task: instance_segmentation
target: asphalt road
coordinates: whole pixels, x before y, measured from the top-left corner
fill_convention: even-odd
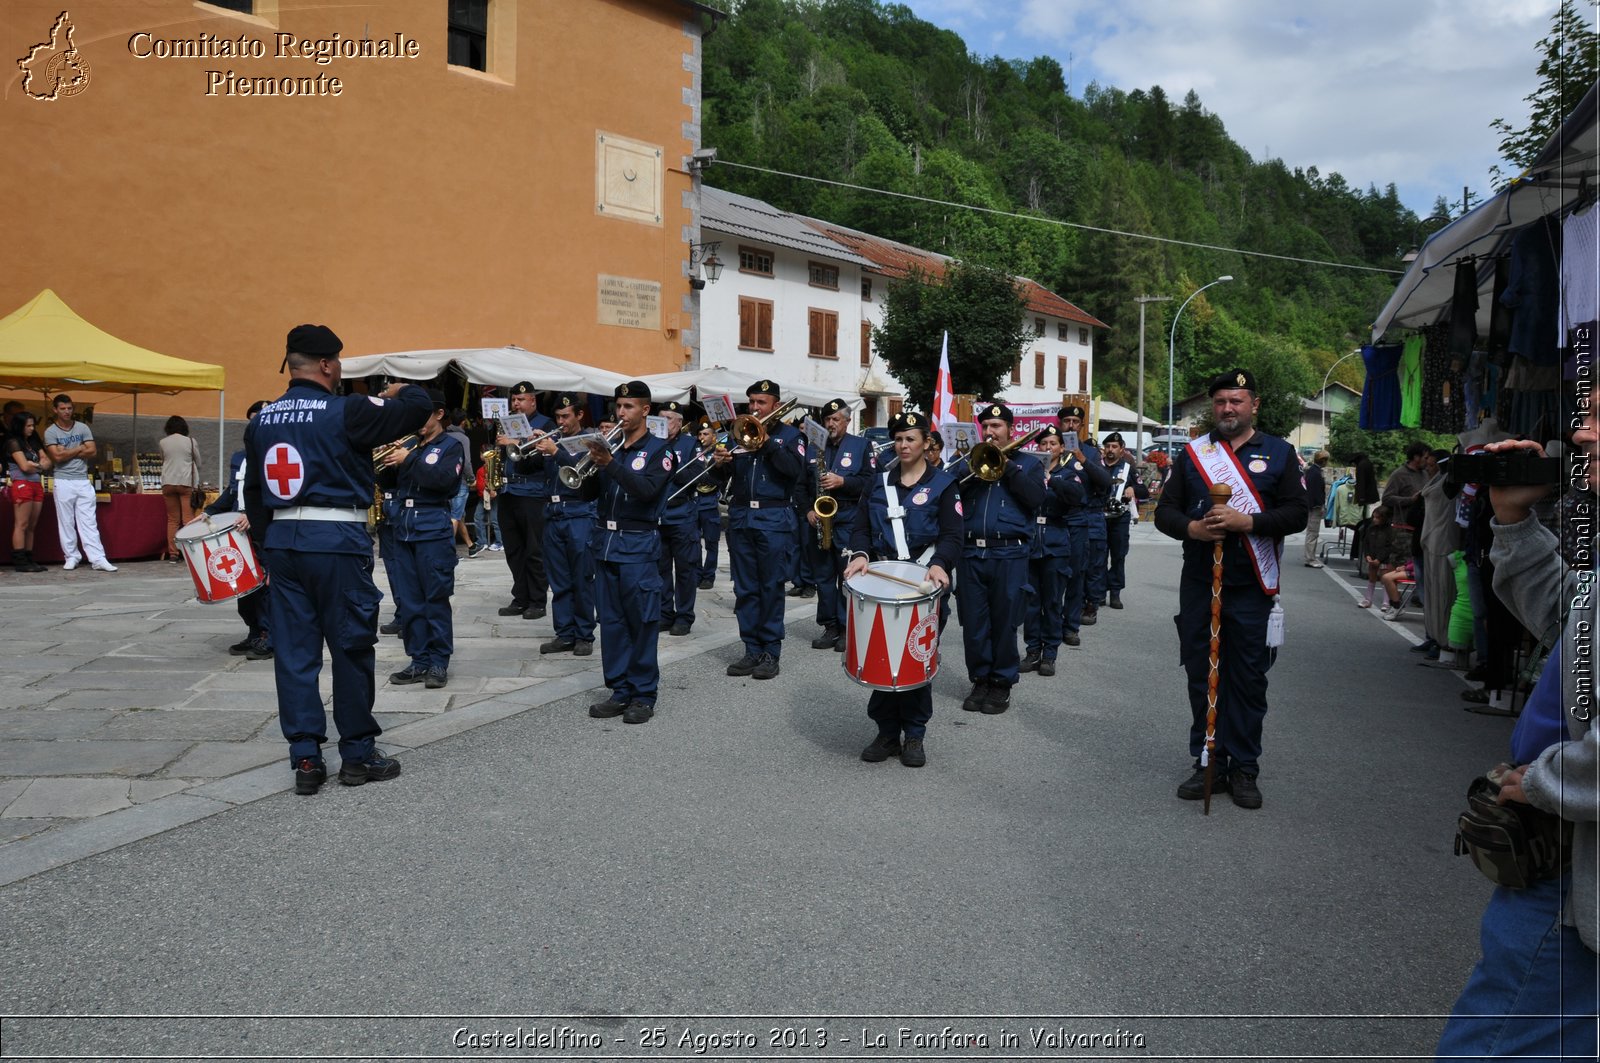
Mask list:
[[[538,1057],[706,1058],[992,1058],[1426,1056],[1476,955],[1477,920],[1490,887],[1450,846],[1467,780],[1503,755],[1510,722],[1462,712],[1456,674],[1417,666],[1404,641],[1326,574],[1294,565],[1284,573],[1289,640],[1272,674],[1259,812],[1216,800],[1210,817],[1172,792],[1188,771],[1185,694],[1174,651],[1178,548],[1138,527],[1125,611],[1105,610],[1055,678],[1024,677],[1008,715],[965,714],[959,631],[947,630],[924,769],[862,764],[866,693],[841,674],[837,655],[808,648],[814,625],[792,624],[781,677],[766,683],[723,676],[736,645],[667,668],[657,718],[645,727],[588,719],[584,694],[408,753],[395,782],[266,799],[0,889],[0,1056]],[[291,1016],[286,1018],[72,1019],[80,1015]]]

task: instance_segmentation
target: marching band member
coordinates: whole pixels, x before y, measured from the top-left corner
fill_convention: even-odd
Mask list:
[[[551,475],[544,519],[543,553],[550,592],[554,637],[540,645],[540,654],[571,651],[577,656],[590,656],[593,652],[595,621],[594,569],[589,547],[596,513],[594,501],[585,501],[564,487],[558,476]],[[582,432],[582,408],[576,395],[564,392],[556,399],[554,413],[560,436],[573,437]],[[560,446],[554,434],[535,444],[552,468],[576,463],[578,457]]]
[[[1073,567],[1081,570],[1083,577],[1073,576],[1070,591],[1077,599],[1066,602],[1065,631],[1076,634],[1082,626],[1097,623],[1098,601],[1103,600],[1106,562],[1105,522],[1101,518],[1110,481],[1097,448],[1083,436],[1084,409],[1075,405],[1065,405],[1057,413],[1062,434],[1073,433],[1079,440],[1079,448],[1070,451],[1087,492],[1084,513],[1072,526],[1075,536],[1081,523],[1084,545],[1082,563]],[[1101,573],[1097,598],[1095,576],[1097,568]]]
[[[928,578],[940,588],[949,589],[951,573],[962,550],[962,518],[960,497],[951,474],[926,463],[929,422],[922,414],[906,413],[891,419],[890,427],[898,463],[871,478],[869,492],[851,529],[850,558],[844,574],[846,580],[866,570],[869,558],[914,561],[928,564]],[[863,761],[880,762],[896,754],[907,767],[925,766],[924,736],[933,711],[931,683],[911,690],[872,692],[867,708],[880,733],[860,754]],[[940,628],[949,608],[947,596],[940,599]]]
[[[410,384],[394,383],[379,397],[339,395],[342,341],[324,325],[300,325],[288,333],[285,362],[292,378],[285,396],[268,405],[245,427],[244,444],[249,470],[244,480],[247,520],[262,531],[270,577],[268,607],[274,643],[278,711],[299,795],[315,794],[327,777],[320,746],[326,741],[326,716],[318,686],[325,643],[332,662],[332,700],[342,762],[338,781],[351,786],[397,777],[401,764],[374,747],[381,729],[373,715],[378,609],[382,597],[372,580],[372,538],[365,521],[374,493],[371,450],[417,430],[429,419],[431,405],[425,390]]]
[[[817,621],[824,630],[812,643],[813,648],[843,651],[845,647],[845,621],[840,584],[844,562],[841,547],[850,541],[859,506],[870,486],[873,467],[871,446],[864,438],[849,433],[850,407],[846,400],[837,397],[822,407],[823,423],[828,432],[828,441],[819,459],[823,470],[819,478],[822,493],[834,499],[838,508],[832,519],[831,544],[826,550],[821,547],[821,520],[813,509],[808,509],[802,538],[816,546],[818,589]]]
[[[696,509],[700,543],[703,554],[699,570],[698,590],[709,590],[714,587],[718,560],[718,548],[722,533],[722,518],[719,502],[720,491],[718,483],[709,478],[702,478],[695,486]],[[716,432],[708,418],[697,406],[698,443],[703,452],[709,453],[716,445]]]
[[[505,557],[512,576],[512,601],[497,611],[500,616],[521,615],[524,619],[537,620],[546,616],[547,579],[543,556],[543,528],[545,508],[552,489],[549,481],[553,471],[545,456],[537,452],[519,459],[514,451],[507,451],[505,492],[496,499]],[[525,414],[534,433],[553,431],[554,423],[538,412],[536,392],[531,382],[523,381],[511,388],[510,411]],[[515,438],[502,433],[495,438],[496,446],[511,447],[532,437]]]
[[[729,509],[729,549],[735,593],[735,611],[745,652],[741,659],[728,667],[727,674],[765,680],[778,676],[784,632],[784,581],[788,576],[798,544],[791,499],[805,469],[806,447],[800,431],[775,419],[766,424],[766,439],[756,453],[716,450],[712,457],[717,469],[711,474],[719,484],[732,482],[732,498]],[[757,418],[771,415],[780,405],[779,387],[765,378],[748,387],[749,413]]]
[[[388,572],[403,624],[402,638],[411,664],[388,677],[396,686],[424,682],[428,690],[447,686],[449,662],[453,651],[452,602],[457,560],[449,508],[459,489],[462,468],[470,461],[458,440],[444,431],[445,397],[441,391],[428,389],[434,411],[420,432],[421,442],[411,449],[393,448],[384,461],[398,472],[393,511],[391,538],[395,553]]]
[[[1126,587],[1126,558],[1129,551],[1131,514],[1138,503],[1141,491],[1147,498],[1148,492],[1139,481],[1125,450],[1123,436],[1113,431],[1102,440],[1102,462],[1111,480],[1105,517],[1107,532],[1109,565],[1107,578],[1108,604],[1112,609],[1122,609],[1121,591]]]
[[[660,537],[658,526],[674,464],[664,441],[650,434],[645,419],[650,409],[650,389],[637,379],[616,386],[616,416],[624,432],[614,452],[601,442],[590,442],[588,459],[596,469],[580,486],[580,497],[598,500],[591,550],[596,568],[604,679],[612,694],[608,700],[591,705],[589,715],[600,720],[621,715],[626,724],[646,724],[654,715],[659,679],[657,655],[662,589],[659,568]]]
[[[265,606],[268,595],[264,591],[235,597],[236,610],[247,625],[247,634],[244,640],[229,647],[230,654],[247,656],[251,660],[271,659],[273,655],[269,624]],[[244,493],[241,486],[248,466],[242,447],[230,456],[230,472],[228,485],[215,500],[192,518],[190,524],[224,513],[244,510]],[[261,537],[262,530],[249,525],[246,518],[246,531],[259,558],[264,558],[265,553]],[[247,420],[252,420],[267,403],[258,400],[247,409]]]
[[[1010,690],[1019,676],[1018,630],[1022,617],[1034,518],[1046,494],[1044,472],[1037,459],[1027,453],[1008,452],[1000,480],[991,482],[969,472],[970,454],[949,467],[960,485],[965,537],[961,578],[956,588],[967,668],[974,687],[962,704],[963,711],[1002,714],[1010,707]],[[980,409],[979,418],[986,441],[1003,448],[1010,442],[1014,416],[1007,406],[993,401]]]
[[[1029,559],[1029,577],[1023,628],[1026,654],[1018,669],[1023,672],[1037,671],[1043,677],[1055,676],[1057,652],[1063,640],[1063,608],[1071,570],[1072,536],[1067,524],[1067,507],[1074,503],[1081,505],[1085,496],[1081,482],[1067,471],[1064,461],[1074,460],[1065,456],[1060,429],[1050,424],[1038,441],[1044,455],[1048,489],[1036,519],[1034,536]]]
[[[1177,788],[1177,797],[1193,801],[1203,797],[1205,771],[1198,762],[1206,733],[1214,543],[1222,542],[1220,659],[1214,755],[1215,793],[1229,793],[1240,808],[1261,808],[1262,798],[1256,782],[1266,704],[1267,674],[1276,657],[1269,618],[1276,606],[1283,536],[1303,529],[1309,513],[1298,455],[1290,443],[1253,427],[1260,403],[1252,374],[1237,368],[1212,379],[1209,388],[1216,428],[1179,451],[1157,507],[1157,529],[1184,543],[1177,618],[1181,663],[1187,674],[1192,716],[1188,750],[1196,759],[1194,774]],[[1228,505],[1213,505],[1208,488],[1217,481],[1235,487]]]
[[[661,520],[662,625],[672,637],[689,635],[695,620],[695,600],[699,579],[698,512],[697,495],[692,489],[677,493],[669,489],[667,502]],[[695,464],[694,473],[701,470],[694,460],[699,452],[693,437],[683,431],[686,410],[683,404],[672,400],[661,407],[668,425],[667,448],[672,455],[675,472]]]

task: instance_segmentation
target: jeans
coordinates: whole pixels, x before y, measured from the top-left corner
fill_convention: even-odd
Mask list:
[[[474,518],[475,532],[475,542],[486,546],[493,542],[503,542],[499,525],[499,504],[484,505],[480,504],[477,508]],[[486,530],[486,524],[492,531],[492,538]]]

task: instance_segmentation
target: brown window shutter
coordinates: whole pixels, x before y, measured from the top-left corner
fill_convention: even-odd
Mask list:
[[[1043,352],[1035,352],[1035,388],[1043,388],[1045,385],[1045,356]]]
[[[837,314],[831,313],[824,313],[823,320],[826,357],[837,360],[838,355],[838,321]]]
[[[741,299],[739,305],[739,346],[744,347],[752,347],[756,345],[755,309],[756,304],[747,299]]]
[[[757,308],[758,327],[757,332],[758,341],[757,346],[764,350],[771,350],[773,346],[772,330],[773,316],[773,305],[769,303],[760,303]]]
[[[871,361],[871,323],[863,321],[860,328],[861,335],[860,340],[860,362],[863,367],[870,367]]]

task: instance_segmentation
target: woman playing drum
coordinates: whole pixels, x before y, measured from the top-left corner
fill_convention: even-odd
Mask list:
[[[904,413],[890,421],[895,460],[874,477],[866,505],[868,520],[856,522],[849,547],[853,554],[844,574],[846,580],[865,572],[870,558],[911,561],[928,566],[927,579],[943,591],[949,589],[951,572],[962,549],[962,519],[955,477],[926,463],[931,424],[921,413]],[[879,762],[898,754],[904,765],[918,768],[927,763],[922,740],[932,713],[932,693],[930,684],[913,689],[893,691],[875,690],[869,698],[868,715],[878,724],[879,734],[860,754],[863,761]],[[941,629],[949,606],[941,598],[939,616]]]

